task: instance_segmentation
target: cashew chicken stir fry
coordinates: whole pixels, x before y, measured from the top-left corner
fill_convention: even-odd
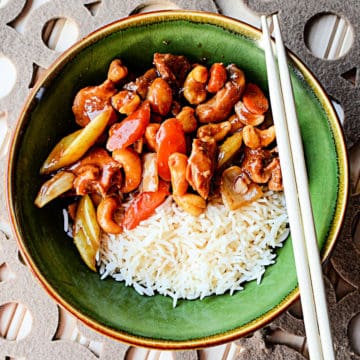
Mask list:
[[[191,64],[185,56],[155,53],[153,59],[153,67],[137,78],[119,58],[111,62],[106,79],[102,84],[83,88],[76,94],[72,109],[79,129],[60,140],[46,159],[40,171],[49,178],[42,186],[34,202],[40,208],[58,196],[70,196],[75,200],[69,207],[68,211],[74,222],[73,234],[75,243],[84,261],[92,270],[96,270],[95,256],[99,247],[101,231],[112,234],[120,234],[124,228],[133,229],[143,220],[151,216],[155,210],[170,194],[178,206],[193,216],[198,216],[205,210],[208,201],[221,201],[233,211],[260,198],[265,188],[276,191],[282,191],[281,170],[275,140],[275,130],[268,110],[269,106],[267,98],[258,86],[245,80],[245,73],[234,64],[215,63],[209,68],[201,64]]]

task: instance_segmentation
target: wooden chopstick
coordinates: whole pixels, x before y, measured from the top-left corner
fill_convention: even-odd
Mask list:
[[[335,359],[322,274],[321,264],[312,211],[305,163],[303,150],[293,94],[284,47],[282,40],[277,16],[273,14],[274,28],[279,69],[275,61],[266,17],[262,16],[261,18],[270,96],[270,100],[276,132],[284,186],[284,191],[292,238],[292,242],[300,293],[310,358],[329,360]]]

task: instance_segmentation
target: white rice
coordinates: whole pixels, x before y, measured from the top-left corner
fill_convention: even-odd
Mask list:
[[[206,212],[197,218],[183,211],[169,198],[157,209],[155,214],[132,230],[126,230],[120,235],[103,235],[99,258],[99,270],[102,278],[111,276],[118,281],[124,281],[127,286],[133,286],[139,294],[151,296],[157,293],[172,297],[174,307],[179,299],[201,299],[212,294],[222,294],[228,291],[232,294],[241,289],[244,282],[254,280],[260,282],[266,266],[274,263],[276,255],[274,248],[281,246],[289,233],[284,197],[282,193],[268,191],[261,199],[236,211],[230,211],[222,204],[208,204]]]

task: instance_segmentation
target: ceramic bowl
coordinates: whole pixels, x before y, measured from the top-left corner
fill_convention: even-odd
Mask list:
[[[63,217],[61,209],[56,201],[41,209],[34,207],[34,199],[43,180],[38,173],[44,160],[58,140],[75,129],[71,107],[74,96],[80,88],[99,83],[105,78],[108,66],[113,58],[119,57],[138,70],[150,68],[154,52],[183,54],[193,61],[235,63],[244,70],[248,80],[258,84],[267,91],[267,80],[264,57],[260,44],[261,32],[248,25],[220,15],[182,11],[167,11],[134,16],[111,24],[91,34],[71,48],[53,64],[43,79],[34,87],[23,109],[12,141],[8,169],[8,203],[13,226],[21,252],[35,276],[53,299],[90,327],[115,339],[134,345],[160,349],[181,349],[200,348],[220,344],[243,336],[263,326],[284,311],[299,295],[291,242],[290,237],[277,252],[276,264],[268,267],[260,285],[252,282],[245,285],[245,289],[232,295],[211,296],[202,300],[180,301],[175,309],[171,299],[160,295],[149,297],[141,296],[132,288],[111,279],[102,280],[85,266],[72,242],[63,231]],[[348,184],[347,157],[340,125],[329,99],[313,75],[295,56],[291,55],[290,66],[308,170],[313,209],[322,261],[326,259],[334,245],[345,212]]]

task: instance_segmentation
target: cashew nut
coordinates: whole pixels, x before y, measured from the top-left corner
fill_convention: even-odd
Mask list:
[[[199,127],[197,133],[197,137],[204,141],[206,141],[210,138],[211,139],[212,137],[215,141],[219,141],[223,140],[230,130],[231,129],[231,125],[229,121],[223,121],[225,122],[217,123],[212,123]]]
[[[197,120],[194,114],[196,112],[195,111],[192,107],[186,106],[181,109],[181,110],[176,116],[176,118],[181,124],[185,133],[191,133],[195,131],[197,127]]]
[[[173,99],[172,94],[172,90],[170,86],[164,79],[160,78],[156,78],[151,84],[148,90],[147,96],[147,100],[149,100],[151,106],[151,110],[156,113],[162,115],[166,115],[170,111]]]
[[[119,234],[123,231],[122,226],[117,223],[114,218],[115,211],[119,208],[119,200],[114,197],[105,197],[100,203],[97,208],[97,214],[96,212],[98,222],[103,231],[107,233],[114,234]]]
[[[190,214],[194,216],[198,216],[204,212],[206,208],[206,202],[201,196],[189,193],[184,194],[180,196],[181,195],[173,195],[173,199],[177,204],[180,207],[185,211]]]
[[[115,160],[122,165],[125,174],[125,178],[121,188],[121,192],[126,193],[130,192],[136,189],[140,185],[142,176],[142,167],[141,160],[139,156],[133,149],[129,148],[123,149],[117,149],[113,151],[112,155]]]
[[[141,100],[139,96],[135,92],[127,90],[123,90],[112,96],[111,101],[112,105],[119,113],[129,115],[137,109],[140,104]]]
[[[241,129],[245,126],[240,120],[236,114],[233,114],[226,120],[230,122],[231,126],[230,134],[232,134]]]
[[[275,134],[275,127],[271,125],[268,129],[262,130],[256,128],[251,125],[246,125],[243,129],[243,140],[245,145],[253,149],[261,147],[265,147],[275,140],[276,135]]]
[[[276,136],[275,130],[275,126],[274,125],[264,130],[259,130],[260,135],[261,139],[261,145],[262,147],[266,147],[272,143],[275,140]]]
[[[115,83],[118,83],[127,76],[128,72],[128,70],[126,66],[121,63],[123,62],[119,59],[114,59],[109,66],[108,75],[107,74],[108,79]]]
[[[206,86],[208,76],[208,71],[206,67],[201,65],[196,65],[190,72],[187,76],[183,86],[184,92],[184,96],[190,104],[199,104],[206,100],[207,95]]]
[[[231,82],[234,86],[236,86],[240,93],[240,95],[242,95],[244,91],[246,82],[245,73],[234,64],[231,64],[226,67],[226,69],[229,75],[229,78]]]
[[[244,72],[231,63],[227,68],[229,75],[229,79],[221,89],[211,98],[207,102],[200,104],[196,107],[196,115],[200,123],[210,123],[219,122],[227,119],[227,118],[231,113],[235,104],[239,101],[245,87],[245,77]]]

